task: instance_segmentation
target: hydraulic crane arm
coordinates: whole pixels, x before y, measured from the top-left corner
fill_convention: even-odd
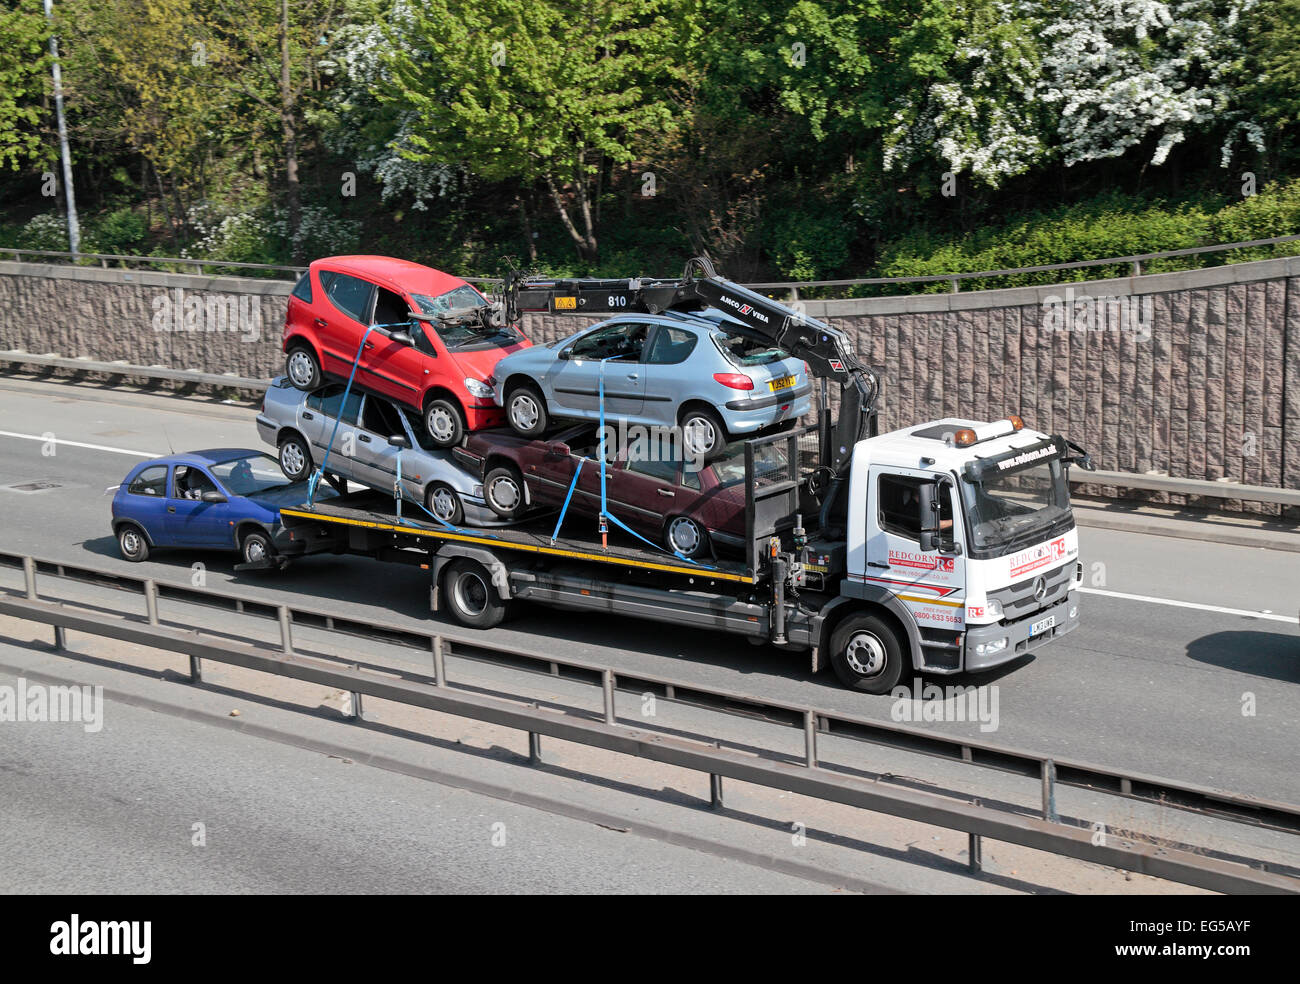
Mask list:
[[[502,298],[506,322],[516,323],[524,312],[540,312],[597,315],[699,310],[712,307],[724,313],[732,324],[721,325],[722,329],[783,350],[807,363],[811,373],[828,383],[837,381],[841,385],[839,418],[831,423],[828,393],[824,384],[819,408],[822,463],[833,483],[847,476],[854,444],[875,434],[879,381],[875,372],[858,358],[849,339],[842,331],[783,304],[718,276],[707,257],[690,259],[681,279],[529,279],[516,275],[507,280]]]

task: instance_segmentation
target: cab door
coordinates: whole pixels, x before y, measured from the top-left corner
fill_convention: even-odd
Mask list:
[[[892,591],[912,612],[921,626],[959,631],[964,625],[965,567],[961,546],[964,536],[958,518],[955,483],[951,476],[873,465],[869,471],[869,493],[866,523],[866,580]],[[920,486],[937,481],[936,500],[939,507],[940,537],[942,548],[926,551],[921,549]]]

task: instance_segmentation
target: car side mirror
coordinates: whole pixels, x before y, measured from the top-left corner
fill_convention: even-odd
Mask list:
[[[409,450],[411,446],[409,438],[403,434],[395,434],[388,437],[388,443],[392,446],[402,449]]]
[[[215,504],[226,503],[228,500],[227,496],[217,491],[209,491],[202,494],[201,501]]]
[[[410,346],[414,344],[412,336],[409,331],[403,330],[398,330],[390,333],[389,338],[393,341],[405,345]]]
[[[557,358],[563,361],[568,361],[572,359],[572,349],[564,349],[559,352]]]

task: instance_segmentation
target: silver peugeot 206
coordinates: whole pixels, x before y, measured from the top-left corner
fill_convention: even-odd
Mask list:
[[[284,377],[277,377],[269,387],[256,420],[260,439],[277,448],[281,470],[293,482],[307,477],[325,458],[327,446],[332,447],[327,464],[330,473],[393,496],[397,473],[397,458],[400,450],[403,499],[418,503],[442,521],[453,525],[498,526],[503,521],[485,505],[480,480],[454,463],[448,451],[437,449],[413,413],[382,397],[352,389],[344,404],[344,385],[331,383],[309,393],[297,389]],[[405,437],[410,449],[391,443],[394,436]],[[417,508],[406,510],[417,518],[423,517]]]
[[[805,363],[782,351],[726,330],[729,324],[719,311],[620,315],[547,346],[538,345],[508,355],[496,365],[494,395],[515,431],[532,438],[543,434],[555,418],[593,420],[599,416],[602,373],[605,411],[608,418],[646,426],[680,426],[684,446],[711,458],[733,440],[796,420],[811,411],[811,387]]]

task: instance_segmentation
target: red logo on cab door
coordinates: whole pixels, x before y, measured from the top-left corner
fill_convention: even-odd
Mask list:
[[[929,570],[944,573],[951,573],[954,569],[954,558],[937,555],[907,551],[899,551],[889,550],[888,555],[889,566],[908,568],[918,570]]]
[[[1014,578],[1064,559],[1066,554],[1065,538],[1061,537],[1048,543],[1036,545],[1014,555],[1010,559],[1010,576]]]

